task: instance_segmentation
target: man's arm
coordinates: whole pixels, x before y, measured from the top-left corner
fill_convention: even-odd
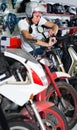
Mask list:
[[[49,47],[49,44],[46,42],[40,41],[42,40],[37,39],[30,34],[27,30],[22,30],[21,32],[25,39],[29,40],[33,40],[35,44],[40,45],[38,46],[42,46]],[[31,43],[33,43],[32,41]]]
[[[52,34],[56,35],[58,32],[58,25],[52,22],[48,21],[45,23],[45,27],[46,26],[51,28],[48,33],[50,34],[48,35],[54,35]]]

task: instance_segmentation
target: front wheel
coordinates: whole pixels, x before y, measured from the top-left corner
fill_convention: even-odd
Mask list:
[[[46,129],[47,130],[69,130],[69,128],[65,117],[61,111],[55,106],[52,107],[47,109],[42,112],[44,113],[41,113],[41,117],[45,125]]]
[[[31,121],[25,121],[26,120],[26,118],[24,118],[22,119],[22,117],[21,116],[16,118],[16,117],[14,118],[14,115],[13,118],[11,116],[7,116],[8,118],[7,118],[7,124],[8,126],[7,126],[7,130],[37,130],[38,129],[37,125],[35,123],[33,123]],[[6,126],[3,128],[3,125],[0,125],[0,130],[5,130]],[[6,125],[4,124],[4,125]],[[9,128],[8,128],[9,127]]]
[[[70,128],[74,127],[75,123],[76,125],[77,117],[77,94],[73,87],[69,84],[65,82],[58,82],[57,85],[62,95],[64,101],[66,105],[66,109],[64,108],[62,104],[60,99],[59,98],[57,93],[56,93],[54,88],[52,87],[54,86],[49,86],[47,92],[48,98],[47,96],[47,101],[50,101],[55,103],[58,107],[65,115],[68,122]]]
[[[17,120],[12,120],[14,121],[9,121],[8,123],[10,130],[36,130],[34,126],[35,125],[30,122],[26,122]]]

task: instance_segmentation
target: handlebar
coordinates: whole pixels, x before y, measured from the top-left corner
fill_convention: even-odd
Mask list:
[[[71,37],[75,37],[75,35],[74,34],[70,35],[71,34],[67,34],[63,36],[58,37],[60,36],[57,36],[53,35],[49,37],[54,37],[58,40],[63,40]]]

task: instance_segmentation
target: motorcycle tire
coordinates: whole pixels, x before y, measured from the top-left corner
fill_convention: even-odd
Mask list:
[[[18,120],[14,119],[16,120],[12,119],[14,120],[12,121],[9,120],[8,122],[9,130],[34,130],[39,129],[34,126],[34,123],[28,122],[26,122]],[[1,127],[0,130],[3,130]]]
[[[51,129],[56,130],[70,130],[66,119],[64,115],[57,107],[57,105],[56,107],[55,105],[51,107],[43,111],[44,112],[40,114],[42,115],[41,118],[42,118],[44,123],[47,130]]]
[[[57,105],[60,110],[64,113],[67,120],[68,124],[70,128],[70,129],[74,127],[77,122],[77,94],[75,89],[69,84],[63,81],[64,82],[60,81],[56,83],[58,84],[57,85],[60,91],[65,102],[67,108],[65,110],[63,106],[64,105],[62,105],[60,100],[56,92],[55,91],[54,87],[51,85],[48,87],[47,94],[47,99],[45,100],[50,101],[55,103],[55,105]]]

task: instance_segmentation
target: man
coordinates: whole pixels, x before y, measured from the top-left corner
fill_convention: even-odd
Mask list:
[[[42,53],[43,50],[42,47],[46,47],[48,48],[52,46],[56,43],[56,38],[54,37],[52,42],[52,39],[50,39],[48,44],[48,42],[45,42],[41,40],[43,37],[44,36],[40,33],[39,33],[37,28],[39,27],[37,26],[41,26],[43,25],[47,27],[48,27],[52,28],[48,31],[48,36],[55,35],[57,34],[58,30],[58,26],[52,22],[50,22],[43,18],[42,15],[43,12],[46,12],[46,7],[43,7],[45,6],[37,2],[33,1],[31,2],[27,2],[26,5],[26,16],[28,17],[19,21],[18,26],[20,31],[22,43],[21,47],[25,50],[32,53],[33,51],[33,47],[35,48],[36,52],[36,54],[38,54]],[[32,40],[34,41],[34,44],[31,43],[33,43]]]

